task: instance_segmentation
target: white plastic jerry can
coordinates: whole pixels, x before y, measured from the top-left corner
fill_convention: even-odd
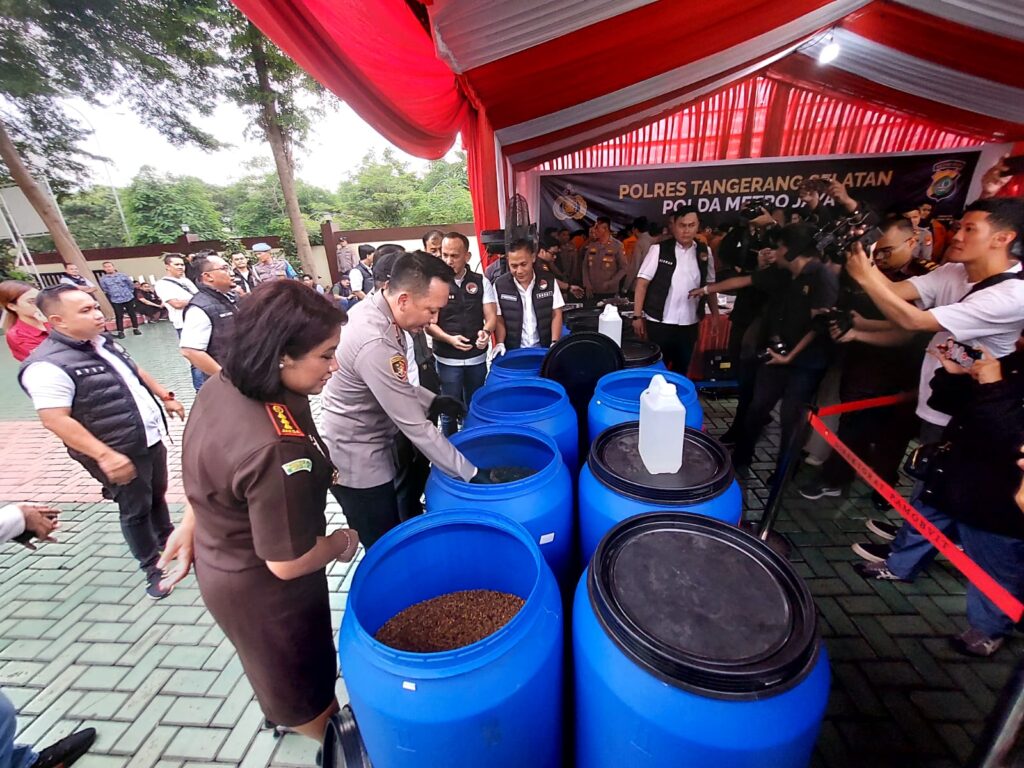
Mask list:
[[[622,331],[622,319],[616,306],[608,303],[599,317],[598,329],[599,333],[608,337],[614,341],[617,346],[621,347]]]
[[[650,385],[640,396],[639,452],[645,467],[650,474],[676,473],[681,467],[685,440],[686,410],[678,396],[676,386],[668,381],[659,373],[652,377]]]

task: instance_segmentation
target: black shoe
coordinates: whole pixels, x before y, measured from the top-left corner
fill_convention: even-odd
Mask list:
[[[44,749],[40,752],[35,762],[31,764],[30,768],[67,768],[88,752],[96,737],[96,732],[93,727],[80,730]]]
[[[990,637],[980,630],[975,628],[970,628],[961,634],[950,639],[952,647],[962,655],[985,658],[990,656],[997,652],[1004,642],[1002,637]]]
[[[137,336],[142,335],[141,329],[135,328],[133,330],[133,335]]]
[[[161,588],[160,583],[163,579],[163,575],[159,569],[153,568],[147,574],[147,582],[146,593],[149,598],[155,601],[162,600],[171,594],[172,589],[165,589]]]
[[[859,543],[859,542],[852,545],[853,551],[861,558],[870,563],[884,563],[887,559],[890,553],[891,549],[888,544]]]
[[[853,567],[856,573],[866,580],[893,581],[902,582],[907,581],[892,573],[884,561],[880,562],[871,562],[855,563]]]
[[[123,331],[115,333],[115,338],[120,339],[124,339],[125,335]]]
[[[872,491],[871,500],[873,506],[877,511],[884,512],[890,509],[892,505],[879,493],[876,491]]]
[[[866,523],[866,528],[877,536],[888,541],[893,541],[901,527],[886,520],[880,520],[871,518]]]
[[[798,489],[798,493],[804,498],[811,500],[816,500],[825,497],[838,497],[842,495],[842,488],[829,486],[819,481],[806,484]]]

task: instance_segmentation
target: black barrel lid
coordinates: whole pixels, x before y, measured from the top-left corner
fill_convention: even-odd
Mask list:
[[[331,716],[328,722],[322,749],[322,768],[372,768],[351,707],[347,704],[337,713]]]
[[[556,381],[564,387],[570,402],[577,415],[579,446],[585,446],[587,438],[587,412],[598,382],[602,376],[625,368],[622,350],[609,338],[599,333],[583,331],[561,339],[552,346],[544,360],[540,373],[541,377]],[[581,461],[584,454],[581,449]]]
[[[666,504],[696,504],[716,497],[726,490],[734,480],[734,473],[728,451],[716,439],[697,429],[686,427],[682,466],[677,473],[650,474],[644,465],[639,452],[639,421],[617,424],[603,431],[592,444],[587,462],[592,474],[607,486],[620,493],[641,500]]]
[[[564,311],[564,321],[567,327],[574,333],[586,331],[596,332],[598,327],[598,320],[603,310],[595,308],[582,307]]]
[[[635,339],[628,339],[624,338],[622,342],[622,350],[625,360],[625,368],[637,368],[650,366],[662,360],[663,355],[660,347],[652,342]]]
[[[810,592],[788,563],[758,539],[728,524],[696,514],[655,512],[635,516],[615,526],[602,540],[590,563],[588,589],[592,607],[609,637],[636,663],[667,682],[699,694],[721,699],[754,699],[778,694],[798,684],[812,669],[818,654],[816,611]]]

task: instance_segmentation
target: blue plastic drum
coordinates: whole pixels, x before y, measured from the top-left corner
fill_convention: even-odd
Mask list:
[[[809,764],[829,695],[830,673],[826,652],[817,635],[815,604],[806,586],[783,559],[754,537],[720,522],[688,514],[655,513],[637,516],[617,526],[603,539],[578,586],[573,609],[573,632],[577,765],[583,768],[661,768],[684,765],[688,768],[803,768]]]
[[[488,425],[522,425],[532,427],[554,438],[568,467],[575,469],[578,465],[578,448],[579,438],[576,414],[563,387],[555,381],[537,378],[505,382],[484,387],[477,391],[472,399],[465,422],[466,428]]]
[[[677,473],[651,475],[645,468],[639,454],[639,422],[631,422],[606,429],[593,443],[587,462],[580,472],[578,491],[581,550],[585,561],[591,557],[602,537],[618,523],[640,513],[656,510],[696,513],[734,525],[739,523],[742,513],[742,493],[736,481],[728,452],[717,440],[696,429],[687,428],[682,467]]]
[[[511,380],[520,380],[524,378],[539,378],[540,369],[548,350],[544,348],[526,348],[511,350],[493,360],[485,382],[485,387]]]
[[[696,429],[702,429],[704,415],[695,386],[688,378],[676,373],[646,368],[634,368],[607,374],[599,380],[588,409],[588,430],[591,441],[611,426],[639,420],[641,393],[648,387],[653,376],[659,374],[676,387],[678,397],[686,409],[686,426]]]
[[[486,509],[514,520],[525,527],[539,546],[547,562],[560,580],[567,575],[574,531],[573,522],[573,484],[567,467],[553,438],[529,427],[503,426],[483,426],[464,430],[451,437],[452,443],[475,465],[482,468],[505,467],[520,467],[536,472],[528,477],[494,485],[468,483],[433,469],[426,485],[426,508],[428,512],[456,509]]]
[[[533,538],[523,527],[501,515],[484,512],[460,511],[422,515],[392,530],[375,544],[356,570],[339,636],[339,657],[358,730],[373,768],[520,768],[527,765],[543,768],[560,768],[562,749],[562,606],[556,582]],[[519,595],[526,603],[507,625],[483,640],[453,651],[432,653],[399,652],[374,640],[374,634],[392,617],[413,604],[456,591],[486,589]]]

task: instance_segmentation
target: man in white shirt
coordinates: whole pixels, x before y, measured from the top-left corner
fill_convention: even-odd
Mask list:
[[[234,321],[237,310],[237,296],[234,292],[230,266],[219,256],[197,257],[196,271],[202,284],[184,311],[184,324],[178,341],[181,353],[200,374],[203,382],[220,372],[224,360],[233,340]]]
[[[931,348],[951,339],[968,346],[984,345],[996,359],[1012,352],[1024,326],[1024,280],[1018,279],[1021,266],[1009,253],[1024,218],[1024,205],[1011,197],[978,201],[968,206],[945,254],[946,263],[928,274],[896,283],[890,282],[858,246],[848,257],[847,270],[898,330],[935,332]],[[912,581],[937,553],[930,543],[910,525],[902,525],[889,552],[869,544],[854,544],[854,550],[868,561],[857,568],[868,579]],[[928,406],[932,379],[941,364],[933,355],[926,355],[922,364],[917,412],[922,421],[921,443],[936,443],[951,417]],[[918,482],[910,499],[915,508],[941,530],[952,530],[955,521],[921,500],[924,483]]]
[[[374,282],[372,269],[374,261],[375,251],[374,247],[364,243],[358,247],[360,262],[348,272],[352,294],[359,300],[364,299],[374,289]]]
[[[660,346],[666,365],[674,371],[685,376],[697,341],[699,324],[708,305],[713,316],[718,314],[717,297],[708,294],[706,286],[715,281],[714,261],[710,249],[696,238],[699,226],[698,214],[692,209],[680,209],[672,214],[670,227],[673,237],[649,248],[638,271],[635,288],[634,329],[640,338],[648,338]],[[696,288],[704,289],[701,296],[690,299],[689,294]]]
[[[562,308],[565,303],[555,277],[549,271],[536,269],[536,244],[530,239],[519,239],[511,245],[506,256],[509,272],[496,278],[493,283],[497,307],[496,345],[493,354],[499,355],[510,349],[537,347],[549,347],[559,339],[562,331]]]
[[[59,285],[38,293],[37,306],[51,324],[51,335],[23,363],[18,379],[38,413],[42,424],[64,442],[70,455],[103,485],[108,494],[119,506],[122,532],[147,579],[146,593],[153,599],[162,599],[170,592],[160,587],[162,575],[156,565],[160,550],[173,530],[165,497],[168,479],[166,453],[163,441],[167,426],[160,407],[184,420],[184,409],[175,397],[138,366],[118,343],[103,334],[105,321],[96,299],[73,286]]]
[[[184,310],[198,290],[194,283],[185,276],[186,265],[184,257],[180,254],[172,253],[164,255],[165,275],[155,283],[154,289],[167,310],[169,318],[180,340],[184,324]],[[198,392],[206,378],[201,371],[191,365],[191,375],[194,389]]]
[[[59,282],[62,284],[72,285],[89,294],[95,294],[97,290],[96,284],[92,281],[82,276],[77,265],[70,263],[65,263],[65,271]]]

